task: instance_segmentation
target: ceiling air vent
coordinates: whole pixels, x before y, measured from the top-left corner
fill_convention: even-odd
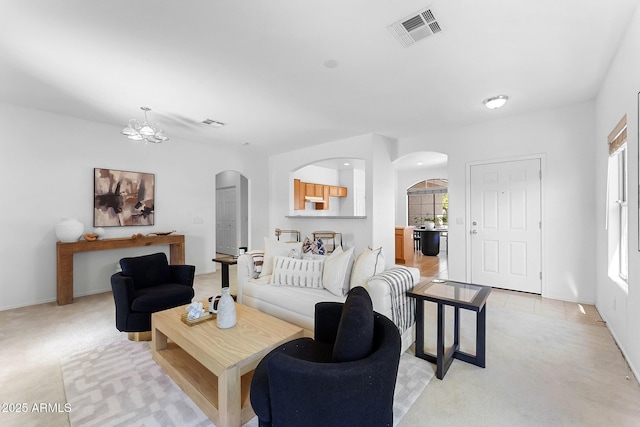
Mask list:
[[[441,28],[434,15],[432,9],[427,8],[410,15],[391,25],[388,28],[401,43],[406,47],[413,45],[416,42],[437,33],[441,32]]]
[[[215,127],[219,128],[220,127],[225,126],[225,123],[218,121],[210,119],[206,119],[201,123],[206,124]]]

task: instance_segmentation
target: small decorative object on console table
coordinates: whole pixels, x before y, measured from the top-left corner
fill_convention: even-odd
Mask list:
[[[57,239],[62,242],[73,242],[77,241],[82,236],[84,229],[83,224],[79,222],[76,218],[63,218],[63,221],[59,223],[55,226],[55,231]]]

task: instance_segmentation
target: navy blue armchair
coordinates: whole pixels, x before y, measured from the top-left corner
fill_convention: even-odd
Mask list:
[[[261,427],[274,426],[393,426],[393,400],[401,347],[401,339],[397,327],[390,319],[373,311],[370,296],[363,287],[355,287],[349,293],[345,303],[323,302],[316,304],[314,338],[300,338],[281,345],[265,356],[258,365],[252,379],[250,394],[251,403]]]
[[[194,295],[193,285],[195,273],[195,266],[189,265],[169,265],[165,253],[157,253],[149,255],[121,259],[120,264],[122,271],[111,276],[111,283],[116,311],[116,327],[119,331],[130,332],[145,332],[151,330],[151,313],[190,303]]]

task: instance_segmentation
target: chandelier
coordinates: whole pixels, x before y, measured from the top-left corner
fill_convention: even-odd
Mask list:
[[[147,112],[152,110],[148,107],[140,107],[144,112],[145,117],[144,122],[140,123],[138,120],[134,119],[129,120],[129,124],[120,132],[128,138],[135,141],[143,141],[146,143],[161,143],[170,139],[165,135],[163,130],[159,128],[157,124],[149,123],[147,119]]]

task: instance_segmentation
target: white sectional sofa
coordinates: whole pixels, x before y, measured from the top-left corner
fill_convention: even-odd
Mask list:
[[[265,239],[265,251],[252,251],[238,257],[237,274],[238,302],[254,308],[304,328],[307,335],[313,336],[315,304],[322,301],[344,302],[349,288],[356,286],[364,286],[371,296],[374,310],[393,320],[391,290],[388,282],[379,277],[370,277],[385,271],[382,249],[364,251],[354,260],[353,249],[345,251],[339,249],[325,257],[314,255],[314,260],[292,260],[291,256],[296,254],[300,243],[292,243],[270,242]],[[415,341],[415,323],[405,324],[406,329],[402,334],[402,351],[404,352]],[[417,268],[401,266],[393,266],[409,273],[398,271],[405,278],[405,282],[412,281],[411,287],[420,281],[420,273]],[[282,268],[293,264],[293,272]],[[319,276],[324,277],[324,282],[317,280]],[[259,265],[262,256],[262,272]],[[318,273],[317,268],[322,267],[322,272]]]

